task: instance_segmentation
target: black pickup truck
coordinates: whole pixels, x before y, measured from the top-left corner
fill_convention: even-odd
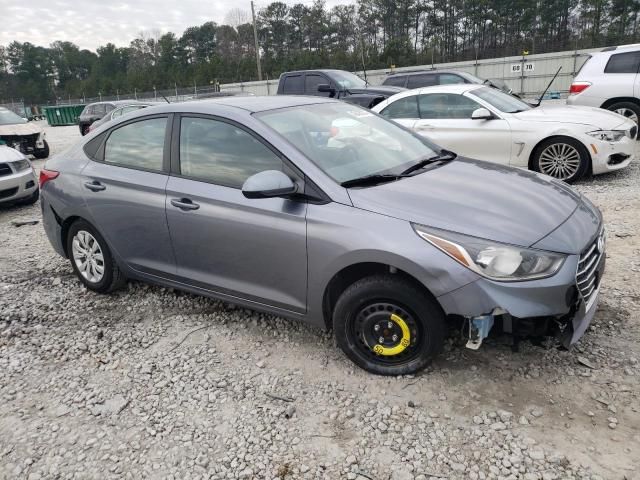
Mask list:
[[[371,108],[387,98],[406,89],[401,87],[383,86],[372,86],[356,75],[342,70],[328,70],[310,70],[286,72],[280,76],[277,93],[279,95],[301,95],[322,96],[341,99],[347,102],[356,104],[367,108]]]

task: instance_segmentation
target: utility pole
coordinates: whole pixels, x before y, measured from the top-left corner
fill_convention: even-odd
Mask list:
[[[257,28],[256,23],[254,5],[253,1],[251,1],[251,8],[253,23],[254,39],[255,45],[256,61],[257,65],[258,79],[260,82],[262,79],[261,67],[260,60],[260,56],[258,42]]]

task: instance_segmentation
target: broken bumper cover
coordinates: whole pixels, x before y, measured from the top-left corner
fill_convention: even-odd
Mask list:
[[[596,267],[597,288],[586,303],[582,297],[576,283],[576,275],[579,259],[579,255],[569,255],[561,268],[554,276],[540,280],[516,282],[497,282],[482,278],[437,298],[446,314],[460,316],[471,319],[491,314],[497,311],[505,312],[513,318],[538,321],[552,320],[560,327],[562,344],[568,348],[579,340],[587,329],[597,309],[599,284],[604,271],[605,259],[604,254]]]

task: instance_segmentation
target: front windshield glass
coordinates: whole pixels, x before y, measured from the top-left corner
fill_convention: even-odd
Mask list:
[[[532,107],[526,103],[518,99],[513,96],[496,89],[487,87],[483,87],[471,91],[470,94],[475,96],[487,102],[500,111],[506,113],[515,113],[531,109]]]
[[[4,108],[0,108],[0,125],[4,125],[19,124],[27,123],[27,120],[26,120],[13,112],[9,110]]]
[[[331,77],[344,89],[357,88],[361,88],[366,87],[366,82],[362,79],[354,74],[344,71],[333,71]]]
[[[391,121],[382,118],[368,110],[345,103],[329,103],[299,106],[259,113],[255,116],[289,141],[326,173],[339,183],[371,175],[382,174],[398,175],[408,167],[423,159],[435,156],[440,149],[429,142],[410,133]]]

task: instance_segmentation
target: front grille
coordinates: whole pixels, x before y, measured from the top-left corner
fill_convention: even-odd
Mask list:
[[[14,187],[14,188],[4,190],[0,190],[0,199],[3,199],[8,198],[13,196],[17,193],[18,189],[18,187]]]
[[[4,163],[0,163],[0,177],[3,176],[7,176],[12,174],[13,173],[11,168],[8,164]]]
[[[605,250],[605,233],[603,228],[594,242],[588,246],[584,252],[580,256],[576,276],[576,282],[579,290],[584,300],[587,304],[598,287],[600,279],[598,278],[597,269]]]

